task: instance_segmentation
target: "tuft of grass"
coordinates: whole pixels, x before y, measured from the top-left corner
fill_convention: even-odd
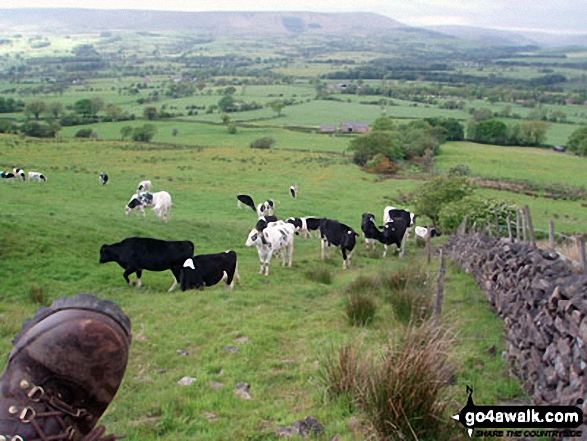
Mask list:
[[[390,338],[382,349],[365,352],[360,343],[352,342],[331,349],[322,362],[321,379],[331,400],[346,395],[353,405],[360,409],[372,434],[369,438],[389,440],[450,439],[449,430],[454,430],[454,426],[446,424],[447,391],[453,374],[453,369],[448,360],[448,350],[453,341],[452,333],[449,329],[427,322],[420,326],[409,325],[405,329],[401,339]]]
[[[32,303],[43,306],[49,306],[50,300],[48,294],[48,289],[44,286],[40,286],[32,285],[29,289],[29,297]]]
[[[397,319],[404,324],[412,323],[420,323],[429,317],[431,313],[433,294],[431,281],[426,271],[423,267],[415,266],[407,266],[401,268],[393,274],[384,277],[381,282],[387,298],[391,304]]]
[[[348,295],[346,305],[346,312],[349,322],[352,326],[366,326],[374,320],[377,308],[374,298],[368,294],[354,293]]]
[[[318,268],[314,268],[306,272],[306,277],[308,280],[323,284],[328,285],[332,284],[332,275],[330,269],[325,267],[320,267]]]
[[[391,339],[388,347],[384,348],[381,359],[372,359],[368,374],[363,376],[367,383],[358,391],[357,402],[367,416],[373,430],[380,439],[449,439],[444,415],[446,405],[445,394],[452,376],[452,368],[448,362],[448,349],[453,340],[450,332],[447,328],[439,327],[428,322],[421,326],[407,326],[399,344]]]

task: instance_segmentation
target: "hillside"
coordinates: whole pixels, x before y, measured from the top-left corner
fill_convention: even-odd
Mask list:
[[[237,35],[286,35],[309,34],[336,35],[369,35],[394,32],[406,26],[390,18],[371,13],[324,13],[302,12],[189,12],[167,11],[70,9],[7,9],[2,11],[0,26],[5,30],[15,31],[74,32],[94,32],[118,30],[164,32],[162,31],[188,32],[192,34]]]

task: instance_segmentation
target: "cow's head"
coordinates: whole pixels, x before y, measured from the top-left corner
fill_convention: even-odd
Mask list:
[[[133,209],[134,209],[139,207],[143,205],[139,198],[135,196],[128,202],[128,203],[125,209],[125,212],[127,216]]]
[[[261,242],[261,238],[262,234],[260,234],[258,230],[254,229],[249,233],[247,240],[245,244],[248,248],[249,247],[256,245],[256,244]]]
[[[114,256],[110,249],[110,245],[103,245],[100,250],[100,257],[99,262],[102,263],[112,262]]]

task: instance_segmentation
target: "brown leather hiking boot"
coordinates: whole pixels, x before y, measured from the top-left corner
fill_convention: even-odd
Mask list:
[[[115,303],[87,294],[80,294],[72,298],[59,298],[49,307],[40,308],[36,313],[35,317],[24,322],[20,334],[15,337],[6,368],[0,377],[0,441],[94,440],[118,438],[113,436],[102,438],[104,428],[95,428],[96,424],[116,394],[125,372],[131,338],[129,319]]]

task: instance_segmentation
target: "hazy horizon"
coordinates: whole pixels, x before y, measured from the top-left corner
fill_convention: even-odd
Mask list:
[[[86,0],[81,7],[78,0],[3,0],[0,9],[21,9],[34,8],[38,9],[69,8],[79,9],[146,10],[201,12],[244,12],[292,11],[325,13],[346,12],[371,12],[386,16],[410,26],[428,26],[453,25],[477,27],[524,32],[542,32],[560,34],[572,34],[587,33],[587,24],[583,17],[587,10],[585,0],[561,0],[553,7],[551,2],[524,0],[513,2],[506,0],[473,0],[465,3],[460,0],[415,0],[409,3],[398,0],[381,0],[341,1],[325,0],[317,1],[299,0],[293,4],[277,4],[270,0],[251,0],[245,5],[234,0],[197,1],[189,0],[177,0],[171,5],[168,1],[158,0],[143,1],[129,0],[114,1],[110,0]]]

